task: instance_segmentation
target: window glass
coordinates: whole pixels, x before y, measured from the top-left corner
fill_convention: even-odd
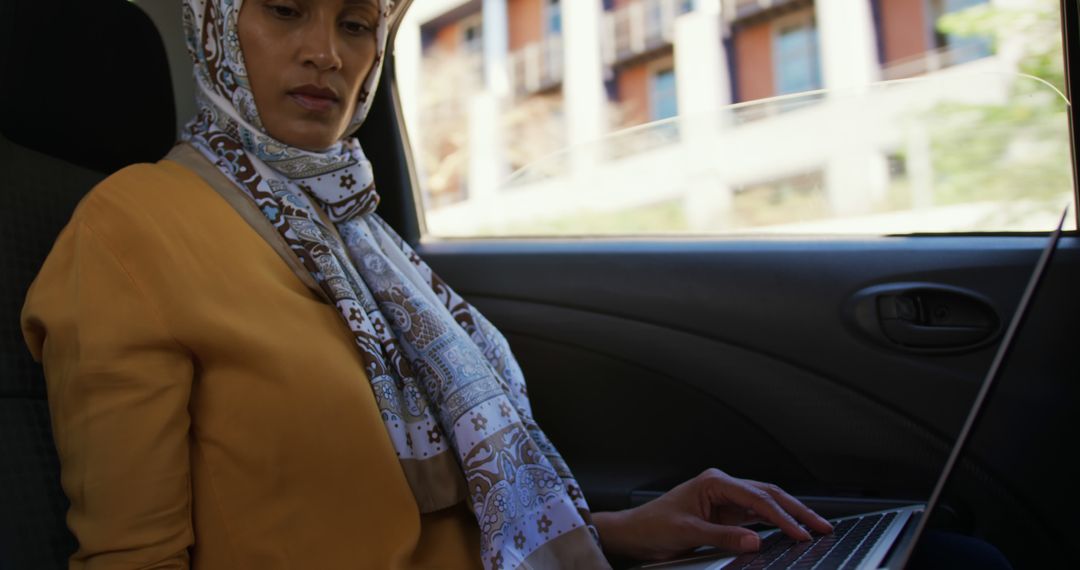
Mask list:
[[[560,0],[547,0],[547,12],[546,17],[547,27],[546,32],[549,34],[561,34],[562,30],[561,11]]]
[[[395,69],[428,235],[436,237],[774,234],[898,234],[964,232],[1045,231],[1074,194],[1057,0],[1002,3],[971,0],[880,0],[873,2],[718,0],[574,0],[428,0],[415,3],[402,23],[395,47]]]
[[[670,118],[677,116],[676,78],[673,69],[665,69],[654,74],[650,99],[652,104],[651,119],[655,121]]]
[[[819,89],[821,85],[821,76],[819,63],[817,31],[813,21],[804,21],[794,24],[790,24],[779,27],[774,38],[774,45],[777,93],[786,94]]]
[[[471,54],[483,53],[483,34],[482,19],[477,15],[462,20],[461,23],[462,36],[461,41],[461,47],[464,52]]]

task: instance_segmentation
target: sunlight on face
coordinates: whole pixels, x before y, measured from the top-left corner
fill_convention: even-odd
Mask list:
[[[331,146],[343,136],[356,109],[361,88],[373,65],[377,49],[375,32],[378,22],[379,11],[375,0],[249,0],[242,5],[238,23],[238,33],[252,91],[261,120],[269,135],[286,144],[312,151],[322,150]]]

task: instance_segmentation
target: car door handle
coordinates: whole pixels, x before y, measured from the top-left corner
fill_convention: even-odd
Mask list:
[[[920,325],[898,320],[882,320],[882,329],[886,337],[900,345],[916,347],[952,347],[965,346],[978,343],[994,332],[989,327],[969,326],[934,326]]]
[[[990,303],[977,293],[946,285],[926,283],[896,283],[871,287],[856,293],[848,307],[849,316],[863,332],[880,341],[898,348],[919,351],[955,351],[975,348],[991,341],[1000,332],[1000,319]]]

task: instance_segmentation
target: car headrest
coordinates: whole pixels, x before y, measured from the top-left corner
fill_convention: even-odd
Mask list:
[[[129,0],[0,0],[0,99],[0,133],[14,143],[93,170],[110,173],[131,163],[159,161],[174,143],[176,135],[176,114],[166,53],[158,31],[149,17]]]

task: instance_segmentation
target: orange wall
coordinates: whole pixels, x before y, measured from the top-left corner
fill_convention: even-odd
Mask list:
[[[618,76],[619,109],[623,114],[621,123],[625,127],[649,122],[649,99],[648,95],[649,79],[645,64],[637,64],[620,70]]]
[[[443,53],[455,53],[461,40],[459,27],[457,22],[451,22],[438,30],[430,49]]]
[[[924,2],[920,0],[880,0],[883,42],[885,52],[884,57],[886,63],[921,54],[928,50],[927,39],[927,27]]]
[[[509,49],[513,51],[540,40],[543,26],[543,0],[509,0],[507,7],[509,26],[508,33]]]
[[[775,94],[773,61],[772,56],[771,26],[768,21],[740,28],[735,33],[735,47],[737,66],[738,93],[737,98],[739,102],[769,97]]]

